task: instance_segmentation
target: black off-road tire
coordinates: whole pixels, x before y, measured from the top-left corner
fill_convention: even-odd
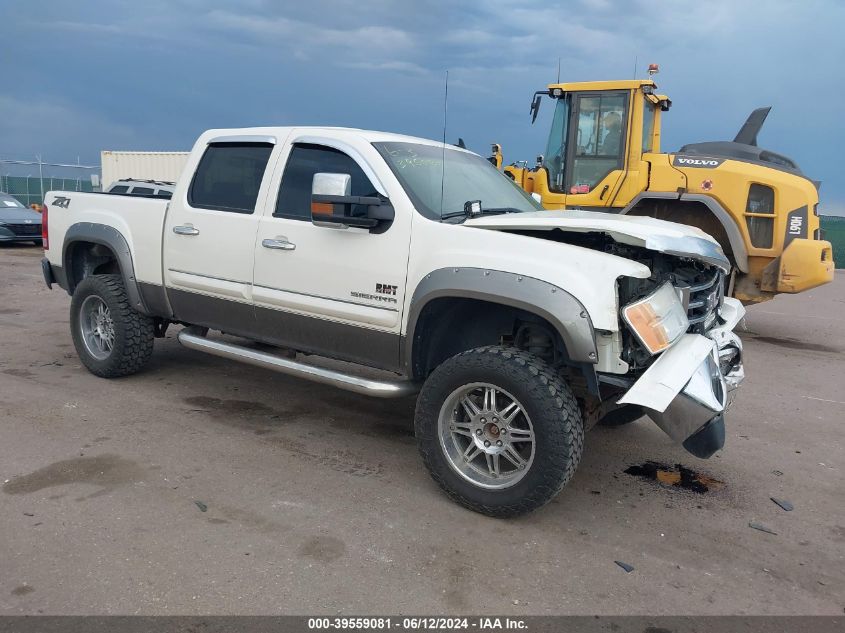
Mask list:
[[[598,421],[598,425],[606,427],[619,427],[627,425],[636,421],[645,415],[643,408],[636,405],[625,405],[611,411]]]
[[[70,326],[74,344],[81,361],[91,373],[104,378],[114,378],[129,375],[137,372],[143,368],[151,358],[154,341],[154,320],[142,314],[131,307],[121,276],[116,274],[91,275],[81,281],[74,291],[70,308]],[[98,359],[89,352],[85,344],[80,326],[81,310],[84,301],[91,296],[99,297],[108,307],[114,326],[114,344],[108,356],[103,359]]]
[[[432,477],[451,499],[471,510],[494,517],[502,518],[515,517],[533,511],[550,501],[571,479],[581,459],[584,443],[584,428],[580,408],[570,388],[548,364],[534,355],[515,348],[488,346],[463,352],[447,360],[434,370],[424,384],[417,402],[415,418],[415,432],[420,453]],[[438,429],[438,421],[441,409],[451,393],[462,386],[477,382],[490,383],[510,393],[519,401],[530,418],[535,433],[535,452],[533,461],[525,475],[512,486],[496,490],[486,489],[467,480],[453,468],[441,445]]]

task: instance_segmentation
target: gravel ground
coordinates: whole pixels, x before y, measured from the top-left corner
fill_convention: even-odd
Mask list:
[[[366,614],[842,614],[845,603],[845,484],[843,473],[845,394],[845,277],[840,273],[833,284],[798,296],[783,296],[749,310],[745,331],[747,379],[729,416],[726,448],[707,462],[689,456],[646,419],[620,429],[598,428],[588,434],[585,457],[572,483],[553,503],[528,517],[506,521],[478,516],[449,502],[424,471],[412,438],[413,402],[373,400],[186,350],[172,336],[157,342],[153,363],[140,375],[107,382],[82,369],[68,334],[68,295],[43,286],[37,248],[0,246],[0,614]],[[684,465],[716,481],[702,494],[624,473],[627,468],[649,461]],[[789,500],[795,510],[784,512],[769,497]],[[750,528],[749,521],[764,525],[776,535]],[[613,561],[623,561],[635,569],[628,574]]]

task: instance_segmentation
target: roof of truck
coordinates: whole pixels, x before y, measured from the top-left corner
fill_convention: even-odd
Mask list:
[[[355,137],[370,142],[402,142],[441,146],[443,142],[413,136],[381,131],[342,127],[316,126],[280,126],[278,127],[263,127],[241,128],[215,129],[206,131],[201,138],[206,142],[213,142],[217,139],[231,139],[247,136],[252,137],[273,137],[274,143],[280,137],[284,138],[294,131],[299,135],[328,136],[336,138]],[[462,149],[448,143],[452,149]]]

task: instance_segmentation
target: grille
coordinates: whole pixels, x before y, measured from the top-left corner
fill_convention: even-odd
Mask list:
[[[41,224],[6,224],[5,227],[12,231],[15,235],[22,236],[41,236]]]
[[[717,270],[708,277],[700,282],[681,289],[684,295],[688,300],[688,317],[692,330],[696,331],[709,328],[716,316],[716,311],[722,302],[724,291],[724,275],[721,271]]]

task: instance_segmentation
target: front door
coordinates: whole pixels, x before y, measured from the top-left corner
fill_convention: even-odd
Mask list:
[[[311,191],[313,176],[317,173],[339,173],[351,175],[352,196],[387,195],[387,191],[366,162],[382,160],[371,146],[355,149],[334,141],[308,138],[308,142],[294,143],[280,162],[273,180],[277,191],[275,204],[271,203],[260,222],[256,241],[253,295],[258,329],[264,338],[305,351],[333,356],[382,368],[398,368],[401,315],[406,278],[411,219],[407,209],[396,209],[396,218],[386,230],[342,229],[314,225],[311,221]]]
[[[262,205],[267,189],[265,174],[274,145],[266,136],[257,141],[246,138],[233,141],[210,141],[196,167],[193,178],[186,191],[181,191],[171,200],[165,223],[163,241],[164,277],[173,310],[178,320],[233,332],[249,332],[254,325],[251,301],[254,246]]]
[[[573,98],[572,123],[569,127],[568,153],[564,186],[567,208],[605,207],[610,205],[624,171],[626,146],[626,133],[628,129],[628,109],[629,91],[609,91],[598,93],[580,93]]]

